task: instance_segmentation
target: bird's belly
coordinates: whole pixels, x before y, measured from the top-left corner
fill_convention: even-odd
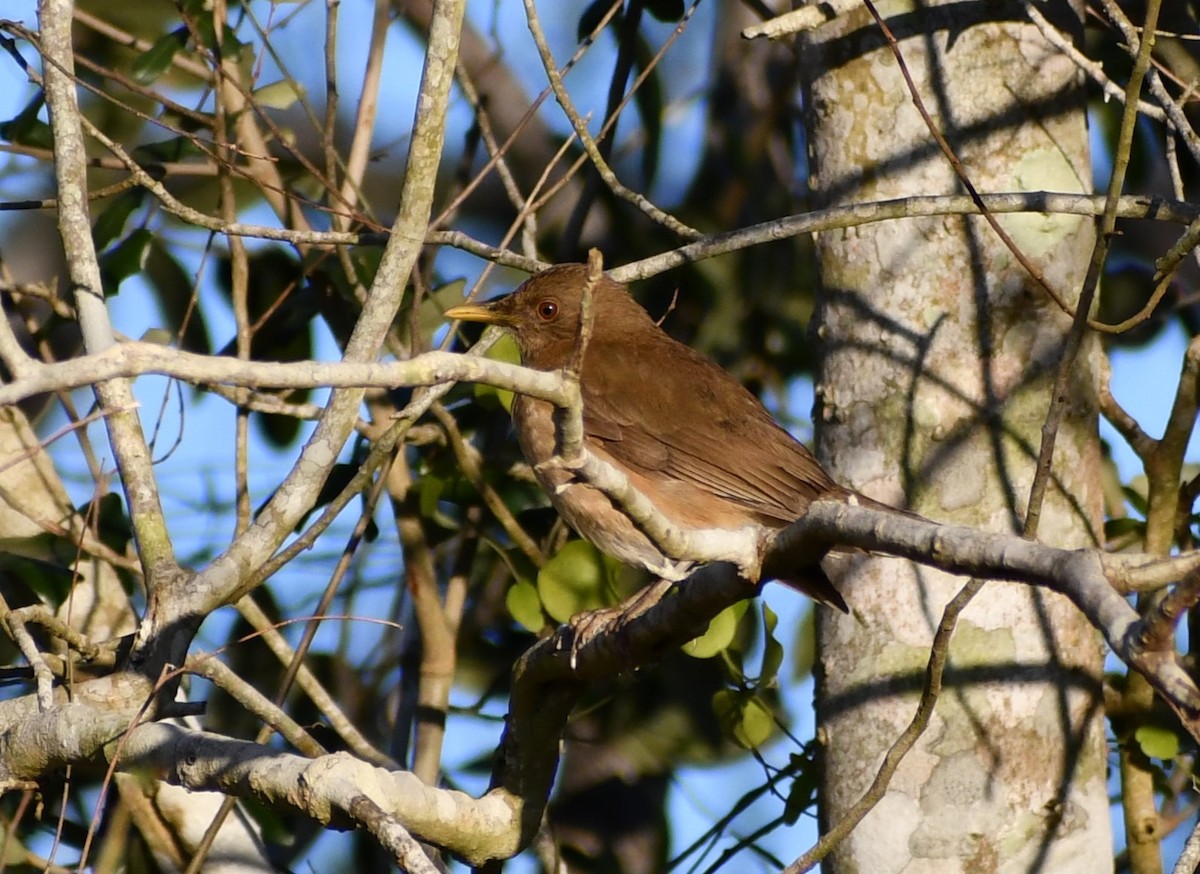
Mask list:
[[[551,404],[519,396],[513,406],[514,422],[522,451],[554,507],[573,529],[603,552],[628,564],[642,566],[662,576],[677,557],[665,555],[603,492],[576,480],[570,471],[543,465],[555,456],[556,447]],[[739,528],[756,522],[743,509],[715,502],[712,495],[689,483],[676,480],[650,479],[617,463],[600,448],[588,447],[599,458],[617,467],[674,525],[684,528]]]
[[[623,513],[616,509],[607,497],[592,487],[581,484],[568,484],[556,493],[548,483],[543,483],[557,511],[573,529],[603,552],[627,564],[645,567],[657,572],[672,560],[661,552]]]

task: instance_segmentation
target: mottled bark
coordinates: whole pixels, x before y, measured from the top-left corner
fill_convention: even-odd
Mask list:
[[[888,502],[903,503],[934,519],[1001,531],[1020,531],[1061,342],[1070,323],[982,218],[930,217],[822,233],[817,241],[823,290],[818,323],[823,362],[817,388],[818,454],[839,480]],[[944,690],[929,729],[898,771],[887,794],[831,859],[832,871],[1097,871],[1112,867],[1099,682],[1102,655],[1095,631],[1064,598],[1034,587],[991,582],[967,609],[954,636]],[[1011,7],[953,3],[897,12],[882,6],[925,106],[981,192],[1020,190],[1091,191],[1091,176],[1082,90],[1078,71]],[[933,629],[962,580],[890,559],[863,559],[845,563],[839,583],[854,612],[848,617],[824,611],[819,623],[818,712],[824,747],[823,822],[827,827],[860,797],[915,708]],[[912,101],[895,57],[864,7],[819,29],[802,52],[812,72],[808,91],[814,191],[824,205],[963,190]],[[1079,359],[1039,538],[1056,546],[1093,546],[1100,528],[1096,394],[1098,347],[1088,343]],[[1067,300],[1076,296],[1095,240],[1089,219],[1057,215],[1005,215],[999,223]]]

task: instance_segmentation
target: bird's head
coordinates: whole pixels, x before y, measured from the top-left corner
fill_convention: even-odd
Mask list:
[[[587,276],[587,266],[582,264],[566,264],[550,268],[529,279],[511,294],[483,304],[468,304],[452,307],[444,313],[449,318],[497,325],[510,331],[516,340],[524,365],[538,369],[551,370],[567,366],[573,352],[579,330],[582,298]],[[602,275],[593,290],[593,338],[619,335],[654,327],[647,313],[629,294],[626,286]]]

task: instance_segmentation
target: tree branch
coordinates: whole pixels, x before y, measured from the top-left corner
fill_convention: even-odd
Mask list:
[[[297,811],[326,826],[345,829],[364,821],[353,814],[373,810],[362,806],[358,799],[366,796],[386,819],[403,823],[408,831],[473,863],[513,856],[517,851],[514,811],[501,793],[490,793],[477,801],[461,791],[432,788],[407,771],[392,772],[364,763],[345,752],[310,759],[252,743],[203,732],[191,731],[170,723],[140,725],[129,733],[121,749],[117,766],[126,771],[148,770],[186,788],[255,798],[274,809]]]
[[[46,0],[40,10],[45,92],[53,132],[59,227],[85,348],[92,353],[103,352],[116,342],[104,299],[104,291],[87,208],[87,157],[75,84],[71,27],[73,0]],[[180,577],[153,473],[151,458],[140,424],[130,384],[120,381],[96,381],[95,392],[102,408],[108,412],[105,423],[119,468],[148,588],[151,594]]]

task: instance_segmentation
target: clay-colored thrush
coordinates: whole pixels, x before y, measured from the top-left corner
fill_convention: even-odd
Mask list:
[[[885,507],[836,483],[806,448],[775,422],[761,402],[721,367],[662,331],[622,284],[603,276],[592,290],[593,329],[580,372],[585,446],[598,457],[616,467],[674,524],[683,528],[785,527],[804,514],[809,504],[817,499],[854,500],[865,506]],[[552,404],[518,394],[511,410],[521,449],[556,509],[578,533],[609,555],[672,580],[680,576],[681,564],[663,553],[603,493],[572,478],[570,471],[542,465],[557,453]],[[547,372],[567,367],[576,348],[587,269],[583,264],[565,264],[540,272],[511,294],[482,305],[459,305],[445,312],[448,318],[500,325],[514,334],[523,365]],[[844,600],[817,566],[788,571],[783,581],[822,602],[847,610]]]

